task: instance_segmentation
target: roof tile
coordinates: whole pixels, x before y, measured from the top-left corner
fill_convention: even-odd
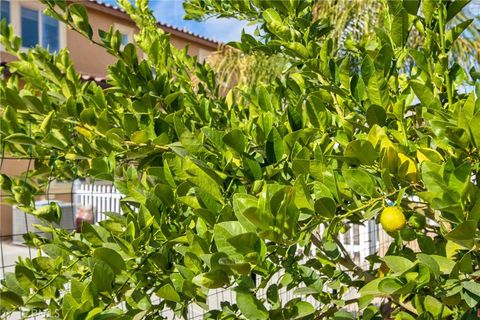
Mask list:
[[[162,26],[173,29],[180,32],[197,37],[197,38],[205,40],[218,45],[222,44],[222,43],[214,39],[207,37],[201,35],[190,31],[185,28],[180,28],[164,22],[159,21],[156,23],[160,26]],[[87,1],[92,2],[105,7],[111,9],[125,13],[125,12],[122,8],[97,0],[89,0]]]

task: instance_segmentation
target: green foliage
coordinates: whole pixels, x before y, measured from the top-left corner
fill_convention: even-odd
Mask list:
[[[480,301],[478,233],[480,214],[479,163],[480,127],[480,85],[474,71],[469,74],[449,59],[449,52],[468,22],[453,28],[446,27],[467,1],[391,1],[381,10],[386,22],[353,46],[346,44],[339,56],[328,20],[316,20],[314,1],[187,1],[187,16],[200,19],[205,12],[258,20],[263,31],[258,38],[245,36],[232,46],[244,51],[280,56],[286,63],[279,75],[267,82],[230,88],[225,95],[213,69],[171,46],[169,36],[158,28],[145,0],[133,5],[126,0],[119,2],[140,28],[134,43],[121,48],[117,31],[100,31],[101,45],[119,60],[109,67],[109,88],[103,89],[94,82],[82,82],[65,50],[52,55],[39,47],[24,53],[11,28],[1,23],[1,44],[19,59],[7,65],[12,76],[2,79],[0,137],[4,154],[35,158],[35,167],[22,177],[0,176],[6,201],[46,221],[41,231],[52,234],[51,239],[29,233],[25,243],[42,251],[44,256],[18,261],[14,273],[7,273],[1,284],[1,313],[47,311],[53,319],[158,319],[167,308],[184,317],[191,302],[205,308],[208,289],[229,287],[235,291],[236,303],[225,302],[220,310],[209,310],[205,319],[312,319],[317,318],[354,319],[344,308],[354,303],[368,320],[395,317],[399,319],[467,318]],[[52,226],[62,216],[57,204],[35,209],[32,196],[41,194],[51,178],[68,180],[83,177],[112,181],[124,197],[121,202],[123,214],[108,213],[108,219],[96,225],[83,224],[82,233],[70,233]],[[383,207],[393,202],[402,207],[409,222],[386,251],[370,255],[367,268],[357,266],[338,239],[351,224],[363,224],[376,217]],[[47,12],[93,40],[86,13],[79,4],[47,0]],[[415,49],[408,46],[413,29],[426,35],[425,46]],[[347,300],[343,296],[352,289],[359,289],[360,298]],[[281,289],[295,293],[288,301],[282,301]],[[283,274],[278,284],[269,282],[274,274]],[[321,307],[314,308],[305,298],[315,299]],[[387,307],[379,309],[376,298],[382,298]],[[137,48],[145,52],[146,59],[139,59]],[[410,68],[404,68],[404,60],[412,61]],[[266,289],[266,296],[258,295],[260,289]],[[463,93],[465,88],[474,88],[470,94]]]

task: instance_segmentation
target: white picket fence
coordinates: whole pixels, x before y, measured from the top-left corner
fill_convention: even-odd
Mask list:
[[[111,212],[122,213],[120,205],[120,201],[123,196],[113,185],[89,183],[83,183],[76,181],[74,185],[73,196],[73,200],[75,207],[86,206],[91,206],[94,214],[94,221],[98,222],[106,219],[107,217],[103,212]]]

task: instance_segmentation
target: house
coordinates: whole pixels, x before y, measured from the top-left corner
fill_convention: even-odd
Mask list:
[[[27,48],[40,45],[55,51],[66,48],[70,51],[70,55],[74,65],[85,81],[91,80],[104,83],[107,75],[107,66],[115,63],[115,57],[65,25],[43,14],[44,5],[37,0],[0,0],[0,19],[6,19],[12,26],[15,33],[23,38],[23,46]],[[80,3],[85,6],[88,12],[90,23],[94,32],[94,39],[99,41],[98,29],[107,30],[111,27],[120,31],[124,44],[134,41],[134,35],[138,30],[128,15],[120,8],[95,0],[84,0]],[[219,47],[220,43],[213,40],[158,21],[158,27],[171,35],[171,41],[174,46],[180,49],[188,45],[188,53],[202,61]],[[12,206],[2,204],[0,208],[0,236],[3,241],[12,234]],[[27,160],[4,159],[0,166],[0,172],[12,175],[18,174],[26,170],[29,164]],[[63,186],[59,184],[52,186],[51,193],[65,194],[57,196],[57,200],[71,201],[70,184]],[[11,55],[0,49],[0,64],[4,65],[15,58]]]

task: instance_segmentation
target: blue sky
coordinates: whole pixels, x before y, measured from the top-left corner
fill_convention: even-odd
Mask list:
[[[253,26],[247,26],[247,23],[233,19],[219,18],[221,19],[210,19],[206,21],[199,22],[188,20],[182,20],[185,13],[182,5],[183,1],[181,0],[150,0],[150,6],[158,20],[162,22],[170,24],[179,28],[185,28],[190,31],[213,39],[219,41],[225,42],[239,40],[243,28],[246,28],[246,31],[253,32]],[[103,2],[107,2],[115,5],[117,0],[103,0]]]

